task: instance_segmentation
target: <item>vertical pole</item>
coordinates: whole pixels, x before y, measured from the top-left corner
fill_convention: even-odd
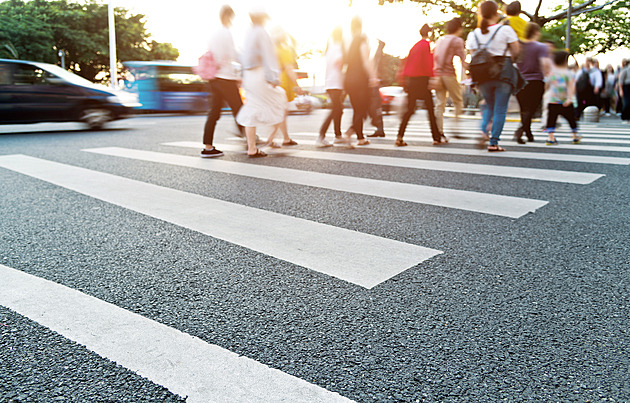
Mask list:
[[[113,88],[117,88],[117,68],[116,45],[115,22],[114,15],[114,11],[113,0],[109,0],[108,5],[108,12],[109,34],[110,67],[111,87]]]
[[[567,12],[567,21],[566,42],[566,48],[567,52],[570,52],[571,38],[570,39],[571,29],[571,25],[572,5],[572,0],[569,0],[569,6]]]

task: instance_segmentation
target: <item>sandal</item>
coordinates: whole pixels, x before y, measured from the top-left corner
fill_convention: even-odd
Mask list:
[[[288,141],[286,141],[282,143],[282,146],[293,146],[298,145],[298,143],[291,139]]]
[[[501,152],[506,151],[505,149],[497,145],[491,145],[487,147],[488,152]]]
[[[255,154],[248,154],[248,157],[251,158],[255,158],[266,157],[267,155],[267,154],[259,149],[258,148]]]
[[[261,147],[268,147],[273,149],[277,149],[282,148],[277,143],[273,142],[268,142],[263,144],[262,143]]]
[[[362,139],[358,140],[358,141],[357,145],[362,146],[369,145],[370,143],[370,141],[366,139]]]
[[[395,142],[395,146],[401,147],[409,145],[405,142],[405,141],[401,139],[397,139]]]

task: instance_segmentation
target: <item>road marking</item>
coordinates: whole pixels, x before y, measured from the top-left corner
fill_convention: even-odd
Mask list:
[[[578,127],[579,133],[586,138],[600,138],[623,139],[630,140],[630,128],[625,130],[621,129],[617,130],[613,128],[598,128]],[[418,133],[425,133],[430,136],[431,132],[427,122],[426,125],[410,123],[406,129]],[[519,125],[508,125],[506,121],[501,138],[511,138],[513,133]],[[470,131],[470,125],[465,125],[462,123],[459,127],[454,124],[450,126],[444,126],[448,136],[448,131],[456,132],[460,132],[464,130]],[[571,136],[571,130],[567,123],[555,131],[557,136],[559,134]],[[532,127],[533,133],[536,137],[546,138],[546,134],[536,128]],[[480,130],[467,133],[470,135],[476,135]],[[390,126],[388,129],[398,129]],[[478,127],[473,128],[478,130]]]
[[[111,147],[110,148],[88,149],[84,151],[114,156],[194,168],[296,184],[352,193],[438,206],[514,218],[519,218],[547,204],[547,201],[435,187],[323,173],[215,159],[210,160],[187,156]]]
[[[507,144],[511,147],[526,148],[567,149],[576,150],[601,151],[630,152],[630,147],[626,146],[592,145],[584,143],[589,141],[588,137],[581,143],[576,145],[571,143],[567,140],[567,144],[560,144],[552,146],[547,146],[542,139],[536,143],[518,144],[509,138],[499,141],[503,144]],[[421,141],[432,141],[431,136],[417,135],[413,134],[405,134],[405,139],[409,140],[410,139]],[[450,138],[450,141],[455,144],[478,144],[478,140],[470,138],[462,139]],[[589,142],[610,142],[620,144],[630,144],[630,141],[616,140],[593,139]],[[397,133],[392,131],[386,131],[386,135],[393,139],[396,137]]]
[[[100,355],[144,377],[193,403],[201,403],[222,401],[245,402],[275,401],[300,402],[348,402],[352,401],[339,395],[246,357],[239,355],[190,335],[73,289],[5,266],[0,264],[0,304],[46,327]]]
[[[390,136],[391,144],[379,143],[374,142],[364,149],[389,150],[393,150],[405,152],[426,152],[438,154],[463,155],[466,156],[479,156],[493,158],[505,158],[528,159],[588,163],[594,163],[618,165],[630,165],[630,158],[599,156],[580,154],[565,154],[551,152],[557,146],[544,146],[549,151],[544,153],[513,151],[511,145],[507,145],[508,151],[501,153],[489,153],[486,149],[455,148],[451,146],[435,146],[431,147],[423,146],[415,146],[397,147],[393,144],[393,140]],[[294,133],[295,137],[313,138],[318,135],[315,133]],[[301,140],[300,145],[315,145],[315,140]],[[571,145],[572,149],[579,150],[582,145]]]
[[[0,156],[0,166],[80,193],[134,211],[238,245],[367,288],[371,288],[412,267],[442,252],[432,249],[263,210],[198,195],[82,168],[22,155]],[[210,161],[195,158],[202,165]],[[252,169],[261,166],[251,165]]]
[[[293,157],[377,165],[405,168],[432,170],[461,173],[546,181],[577,184],[589,184],[606,175],[601,174],[556,170],[503,166],[463,163],[429,160],[389,157],[352,153],[336,153],[293,149],[287,155]],[[195,142],[174,142],[170,143],[163,143],[163,145],[199,149],[201,145]],[[219,148],[224,151],[240,151],[241,147],[237,145],[226,145],[221,144]]]

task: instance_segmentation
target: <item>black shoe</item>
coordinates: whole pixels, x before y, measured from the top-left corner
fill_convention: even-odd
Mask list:
[[[217,149],[213,147],[213,148],[209,150],[207,149],[202,150],[200,154],[200,157],[204,158],[208,158],[219,157],[224,156],[224,153]]]
[[[527,142],[534,142],[534,137],[532,135],[528,135],[530,136],[527,136]]]
[[[365,136],[368,137],[385,137],[385,133],[381,131],[375,131],[373,134]]]
[[[522,138],[515,135],[513,138],[514,141],[519,144],[526,144],[526,143]]]

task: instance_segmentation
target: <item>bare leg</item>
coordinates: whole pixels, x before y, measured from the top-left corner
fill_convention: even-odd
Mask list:
[[[247,127],[246,126],[245,131],[247,142],[248,149],[247,151],[248,155],[252,155],[256,154],[258,150],[256,144],[256,127]]]

